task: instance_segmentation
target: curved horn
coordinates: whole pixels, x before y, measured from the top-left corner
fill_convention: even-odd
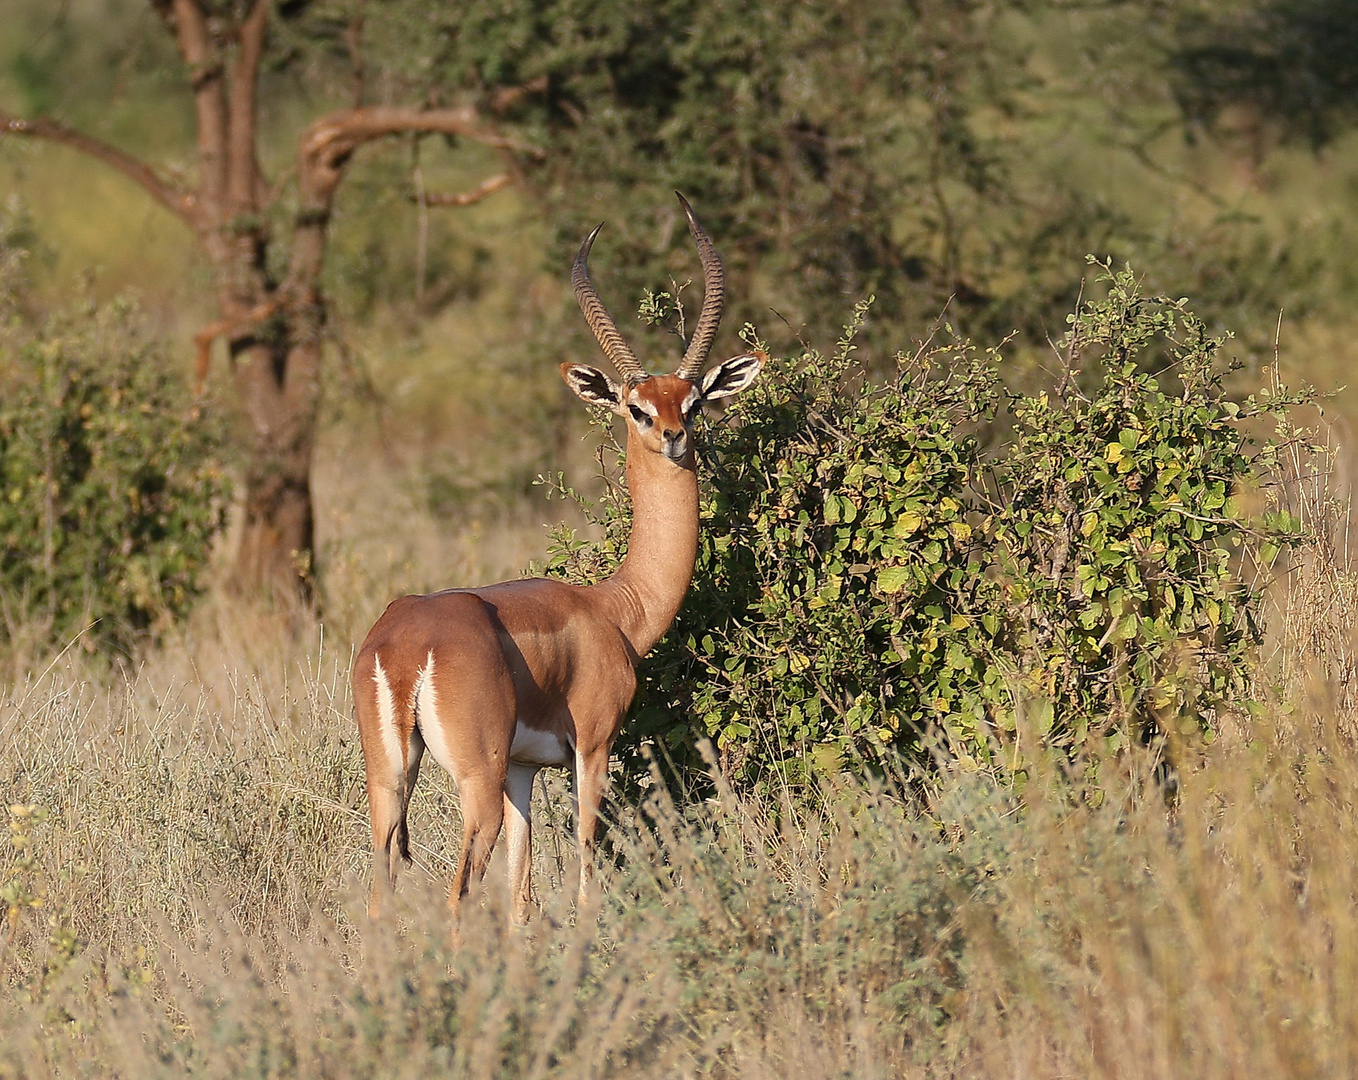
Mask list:
[[[701,372],[713,343],[722,316],[724,305],[724,270],[718,253],[684,196],[676,192],[687,220],[689,230],[698,248],[704,276],[704,296],[699,318],[687,348],[675,375],[692,381]]]
[[[618,331],[614,322],[600,299],[589,278],[587,265],[588,257],[594,241],[602,227],[602,222],[587,237],[580,248],[572,268],[572,283],[576,298],[589,326],[606,356],[629,386],[637,384],[648,377]]]

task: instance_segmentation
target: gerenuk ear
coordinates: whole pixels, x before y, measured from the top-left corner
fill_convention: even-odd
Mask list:
[[[562,363],[559,369],[565,382],[576,395],[589,404],[605,407],[616,413],[624,412],[624,391],[602,371],[589,365]]]
[[[738,356],[727,360],[707,372],[701,380],[700,392],[704,401],[731,396],[745,390],[758,377],[767,357],[763,352]]]

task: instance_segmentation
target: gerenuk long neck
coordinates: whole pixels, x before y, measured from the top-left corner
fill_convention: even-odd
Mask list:
[[[632,523],[626,556],[620,568],[609,578],[593,586],[609,602],[614,619],[639,657],[644,656],[668,629],[678,611],[690,583],[696,560],[698,533],[698,491],[692,451],[678,464],[642,446],[629,425],[626,477],[632,504]]]

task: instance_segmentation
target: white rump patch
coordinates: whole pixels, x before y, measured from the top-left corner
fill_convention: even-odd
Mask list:
[[[434,655],[431,649],[427,655],[426,664],[417,674],[412,703],[415,713],[417,726],[429,751],[442,768],[455,778],[449,744],[438,716],[438,705],[434,679],[435,672]]]
[[[520,722],[516,726],[509,759],[514,762],[536,765],[565,765],[571,761],[569,750],[562,740],[554,733],[531,728]]]
[[[403,773],[406,767],[405,750],[396,722],[394,696],[379,657],[374,656],[375,668],[373,678],[376,688],[381,743],[389,761]]]

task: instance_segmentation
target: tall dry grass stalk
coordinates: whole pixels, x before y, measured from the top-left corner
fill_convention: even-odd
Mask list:
[[[1264,494],[1268,508],[1287,512],[1310,540],[1267,566],[1256,566],[1253,571],[1268,582],[1265,616],[1267,637],[1260,672],[1263,681],[1273,683],[1272,692],[1283,703],[1311,699],[1313,711],[1350,741],[1358,738],[1358,575],[1354,559],[1355,527],[1351,473],[1353,448],[1346,444],[1347,424],[1334,427],[1322,423],[1313,429],[1284,423],[1279,428],[1278,484]]]

